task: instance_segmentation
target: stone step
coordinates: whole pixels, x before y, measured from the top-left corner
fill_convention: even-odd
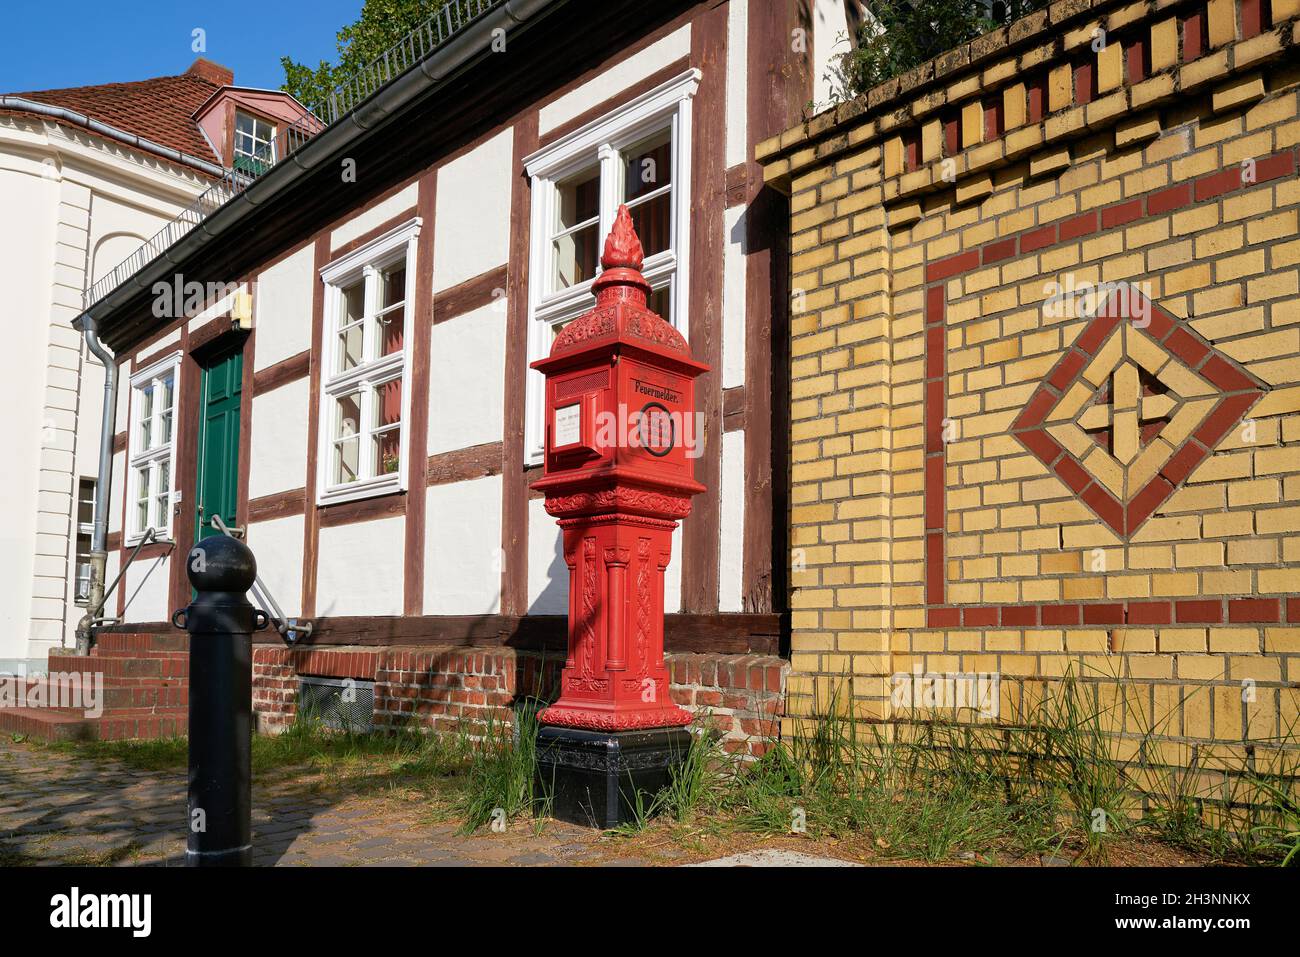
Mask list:
[[[97,646],[91,649],[90,657],[96,659],[123,658],[151,658],[181,660],[188,660],[189,651],[120,649],[104,649]]]
[[[174,682],[186,680],[188,676],[188,658],[142,657],[111,657],[50,654],[47,667],[50,672],[93,674],[102,674],[106,683],[126,684]]]
[[[127,709],[105,713],[97,718],[87,718],[80,712],[61,709],[35,708],[0,708],[0,733],[21,734],[42,741],[77,740],[94,740],[157,739],[186,734],[188,715],[184,709],[157,711],[145,709]]]
[[[188,703],[188,685],[184,683],[160,684],[113,684],[106,679],[99,691],[99,704],[104,712],[127,709],[162,710],[187,708]],[[52,690],[46,677],[27,678],[24,683],[22,702],[30,702],[36,694],[45,707],[52,707],[69,700],[76,690],[65,684],[57,684]]]
[[[180,630],[168,633],[101,632],[97,637],[94,650],[113,651],[125,651],[141,653],[160,651],[173,652],[187,652],[189,647],[188,635]]]

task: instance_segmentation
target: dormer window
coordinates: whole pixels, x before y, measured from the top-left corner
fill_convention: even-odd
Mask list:
[[[272,124],[246,112],[237,110],[235,128],[233,169],[258,175],[275,162],[273,141],[275,130]]]

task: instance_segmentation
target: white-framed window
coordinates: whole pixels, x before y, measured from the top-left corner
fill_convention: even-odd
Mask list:
[[[170,539],[172,530],[172,505],[175,489],[175,411],[182,352],[176,351],[131,376],[131,427],[128,439],[129,453],[127,492],[127,543],[138,540],[152,527],[158,539]]]
[[[85,605],[88,601],[90,582],[90,556],[93,532],[93,522],[96,479],[80,478],[78,485],[78,495],[76,505],[76,531],[74,564],[75,568],[75,582],[74,601],[78,604]]]
[[[234,158],[233,167],[241,171],[261,173],[263,168],[275,162],[273,142],[275,129],[271,123],[241,110],[235,110]]]
[[[620,203],[628,206],[646,256],[642,271],[653,290],[649,306],[686,335],[688,309],[689,265],[691,102],[702,74],[691,69],[525,158],[525,168],[532,181],[531,241],[529,275],[529,362],[546,356],[562,326],[593,307],[592,281],[598,272],[600,254]],[[528,369],[525,461],[535,465],[542,461],[544,436],[544,376]]]
[[[320,270],[325,287],[325,325],[317,487],[317,503],[323,505],[405,490],[409,410],[410,349],[415,283],[416,248],[421,222],[417,217]]]

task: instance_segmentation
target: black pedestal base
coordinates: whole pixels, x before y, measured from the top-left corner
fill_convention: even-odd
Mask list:
[[[621,732],[595,732],[543,725],[537,735],[537,776],[541,794],[552,797],[551,817],[568,822],[607,830],[635,820],[638,791],[643,810],[649,808],[656,793],[670,782],[674,767],[684,762],[692,736],[682,727]]]

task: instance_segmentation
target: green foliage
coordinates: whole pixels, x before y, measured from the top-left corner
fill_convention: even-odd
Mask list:
[[[879,725],[860,726],[839,688],[811,720],[797,722],[794,734],[774,744],[756,763],[732,768],[732,786],[723,793],[721,806],[741,828],[771,835],[805,832],[814,837],[848,838],[864,833],[885,856],[937,861],[1004,848],[1026,853],[1053,848],[1060,843],[1059,802],[1049,789],[1034,786],[1011,793],[1008,782],[1015,776],[1014,759],[996,729],[940,723],[924,724],[902,737],[888,735]]]
[[[461,831],[467,834],[488,823],[500,812],[506,821],[520,816],[537,814],[547,803],[547,796],[536,785],[536,743],[539,725],[536,715],[542,703],[534,699],[526,699],[516,711],[514,727],[492,716],[480,741],[476,742],[468,771],[467,791],[464,797],[465,822]]]
[[[1251,835],[1261,839],[1264,846],[1281,856],[1281,866],[1290,866],[1300,864],[1300,801],[1295,786],[1286,779],[1275,780],[1257,779],[1258,787],[1270,798],[1277,822],[1258,825]],[[1294,776],[1288,780],[1294,782]]]
[[[322,59],[314,69],[283,55],[280,60],[286,76],[281,89],[294,96],[310,109],[314,109],[327,100],[331,92],[431,17],[444,6],[446,0],[365,0],[359,19],[339,30],[336,37],[339,56],[337,64],[332,65]]]
[[[721,770],[728,765],[728,759],[720,745],[720,737],[714,729],[705,727],[691,735],[691,742],[681,762],[673,766],[669,784],[653,796],[634,788],[629,775],[631,821],[614,829],[614,833],[629,836],[645,830],[657,814],[668,814],[679,823],[689,821],[699,812],[715,810],[722,799],[728,782]]]
[[[999,0],[990,7],[979,0],[872,0],[868,4],[869,14],[859,29],[854,48],[838,57],[831,67],[831,79],[839,89],[839,98],[851,98],[885,81],[908,71],[1001,25],[1021,17],[1046,4],[1046,0]]]
[[[1268,803],[1271,812],[1266,819],[1251,829],[1250,837],[1259,843],[1262,849],[1279,857],[1283,866],[1300,866],[1300,760],[1294,752],[1279,751],[1268,770],[1257,767],[1247,781],[1257,796]],[[1293,719],[1284,727],[1281,741],[1297,741],[1297,721]]]

